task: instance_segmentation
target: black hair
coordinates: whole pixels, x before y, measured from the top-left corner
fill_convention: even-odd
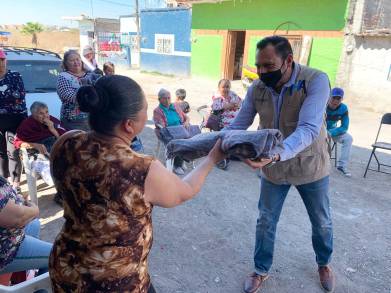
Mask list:
[[[124,120],[129,119],[136,120],[137,115],[142,109],[144,105],[145,96],[143,91],[139,85],[133,80],[125,76],[115,75],[105,76],[98,79],[94,86],[88,85],[80,87],[77,93],[77,101],[81,111],[89,113],[89,121],[91,128],[97,132],[105,134],[111,134],[116,126]]]
[[[284,37],[275,35],[277,36],[270,36],[265,38],[261,40],[257,43],[257,50],[261,50],[265,48],[269,45],[272,45],[275,49],[276,53],[283,59],[286,59],[289,55],[293,55],[293,51],[288,39]]]

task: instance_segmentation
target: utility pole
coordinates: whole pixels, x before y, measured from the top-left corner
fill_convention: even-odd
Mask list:
[[[140,64],[141,54],[141,44],[140,27],[140,23],[139,6],[139,0],[135,0],[136,16],[136,28],[137,32],[136,41],[137,42],[136,47],[138,59],[138,65]]]

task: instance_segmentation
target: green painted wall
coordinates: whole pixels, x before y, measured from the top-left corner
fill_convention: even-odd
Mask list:
[[[192,75],[199,76],[203,76],[213,78],[220,78],[221,72],[222,49],[223,45],[223,36],[219,35],[197,35],[193,34],[193,40],[197,40],[192,43],[192,48],[191,69]]]
[[[334,85],[338,68],[343,45],[343,38],[314,38],[313,41],[308,66],[319,69],[327,73],[329,77],[332,86]]]
[[[348,0],[262,0],[236,0],[234,1],[224,1],[220,3],[214,3],[194,4],[192,8],[192,29],[219,29],[262,30],[274,30],[281,24],[288,21],[293,22],[290,26],[290,30],[343,30],[345,23],[345,19],[347,8]],[[281,28],[286,29],[287,25]]]
[[[313,40],[310,54],[308,64],[308,66],[321,70],[327,73],[330,79],[332,86],[335,82],[336,76],[339,64],[340,57],[342,52],[343,42],[343,38],[321,38],[315,37]],[[248,52],[248,60],[247,65],[254,66],[255,60],[256,45],[258,41],[262,39],[262,36],[254,36],[250,38],[250,44]]]

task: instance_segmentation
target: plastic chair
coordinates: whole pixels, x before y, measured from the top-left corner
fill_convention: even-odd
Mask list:
[[[38,176],[38,174],[32,169],[31,162],[29,158],[28,152],[26,148],[20,148],[20,151],[23,168],[26,175],[27,182],[28,186],[28,190],[31,201],[37,205],[38,205],[37,189],[37,185],[36,183]]]
[[[0,293],[12,292],[15,293],[21,293],[34,292],[38,290],[43,289],[50,293],[52,292],[51,284],[49,276],[49,272],[41,275],[13,286],[8,286],[0,285]]]
[[[163,148],[164,153],[164,157],[166,168],[171,172],[173,171],[174,167],[174,159],[168,159],[167,152],[166,144],[162,141],[159,135],[159,130],[163,128],[161,125],[156,125],[157,127],[155,130],[155,134],[157,138],[157,147],[155,151],[155,157],[159,157],[162,149]]]
[[[379,142],[378,140],[381,129],[383,124],[387,125],[391,125],[391,113],[388,113],[384,114],[381,120],[380,124],[374,144],[372,144],[372,150],[366,169],[364,174],[364,178],[365,178],[368,170],[369,170],[386,174],[391,174],[391,173],[380,170],[381,166],[390,167],[391,169],[391,165],[383,164],[381,163],[375,153],[377,149],[381,149],[390,151],[391,149],[391,143],[385,142]],[[373,169],[369,168],[369,167],[373,156],[376,160],[377,164],[377,169]]]

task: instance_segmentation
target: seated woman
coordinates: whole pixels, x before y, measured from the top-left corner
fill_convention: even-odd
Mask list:
[[[212,105],[211,107],[213,112],[220,115],[220,129],[221,129],[227,126],[234,120],[238,113],[240,109],[242,101],[241,99],[235,92],[231,91],[231,84],[229,80],[225,79],[221,79],[218,84],[218,92],[212,98]],[[224,170],[228,168],[229,159],[226,159],[218,164],[219,168]]]
[[[53,292],[109,292],[150,293],[154,292],[148,271],[148,257],[152,244],[152,210],[154,206],[174,207],[194,197],[200,190],[208,174],[216,163],[225,157],[220,150],[220,141],[198,166],[183,179],[170,172],[157,160],[149,156],[137,154],[129,148],[131,140],[142,131],[147,119],[147,104],[145,96],[141,88],[136,82],[125,76],[113,75],[100,78],[94,86],[84,86],[78,91],[77,100],[81,110],[89,113],[89,121],[93,132],[71,131],[63,135],[56,143],[51,153],[52,170],[56,188],[63,193],[65,223],[54,244],[49,263],[49,271],[52,282]]]
[[[212,111],[216,111],[220,113],[221,117],[220,123],[220,127],[223,128],[229,125],[234,119],[237,115],[241,106],[242,100],[235,92],[231,91],[231,84],[229,80],[225,79],[221,79],[218,84],[218,92],[212,98]]]
[[[59,120],[49,114],[47,105],[41,102],[35,102],[30,106],[31,115],[23,121],[17,129],[14,144],[15,148],[19,149],[20,147],[27,148],[29,153],[39,152],[39,155],[35,155],[35,159],[32,163],[32,167],[41,177],[47,185],[54,185],[50,173],[50,165],[48,159],[48,157],[53,145],[57,139],[59,137],[67,131],[62,126]],[[61,199],[58,193],[57,193],[54,198],[55,203],[61,204]]]
[[[35,269],[39,269],[39,274],[47,272],[49,255],[53,244],[39,240],[40,224],[38,218],[39,210],[37,206],[31,202],[24,201],[23,197],[17,194],[4,177],[0,177],[0,256],[0,274]]]
[[[17,129],[14,144],[16,148],[24,147],[25,148],[34,148],[42,154],[47,155],[49,154],[56,139],[66,132],[65,128],[63,128],[59,120],[49,114],[47,104],[40,102],[35,102],[30,106],[31,115],[23,121]]]
[[[179,104],[171,103],[171,95],[169,91],[165,89],[161,89],[158,93],[159,106],[154,109],[153,116],[153,120],[155,124],[156,128],[156,133],[159,137],[159,129],[162,128],[171,126],[184,125],[187,127],[191,124],[188,116],[183,112]],[[183,159],[176,157],[174,161],[174,172],[178,175],[184,175],[184,171],[182,167],[183,163]]]

